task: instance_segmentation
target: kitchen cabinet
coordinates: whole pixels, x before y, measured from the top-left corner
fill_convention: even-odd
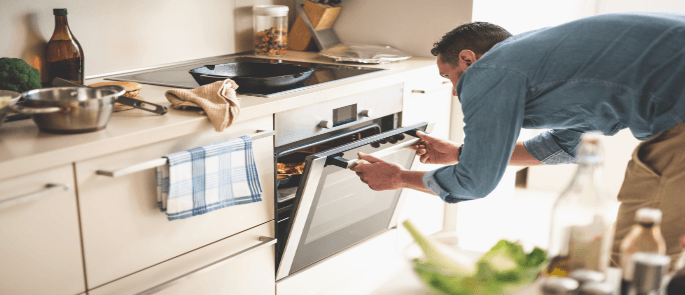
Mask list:
[[[0,294],[77,294],[86,291],[83,273],[76,194],[75,195],[73,166],[69,164],[30,174],[0,180],[0,236],[3,240],[0,244]]]
[[[275,295],[274,229],[274,222],[270,221],[263,224],[195,250],[145,269],[123,278],[89,291],[89,295],[120,294],[135,294],[153,289],[159,290],[156,294],[230,294],[253,295]]]
[[[277,295],[352,294],[356,293],[339,293],[351,285],[358,284],[354,279],[358,274],[365,274],[367,269],[380,264],[387,263],[394,258],[397,240],[397,229],[389,229],[370,238],[354,246],[350,247],[308,267],[297,273],[280,280],[276,284],[276,291]],[[369,274],[374,277],[380,274]]]
[[[273,154],[273,136],[254,140],[253,146],[259,177],[263,192],[262,197],[263,201],[224,208],[201,215],[169,222],[165,213],[160,211],[157,204],[155,169],[145,169],[119,177],[111,177],[95,174],[99,170],[115,170],[157,159],[168,154],[244,135],[251,135],[260,130],[273,130],[273,117],[269,115],[239,123],[220,133],[207,129],[190,135],[79,162],[75,164],[78,185],[86,272],[89,288],[95,288],[109,282],[180,255],[274,219],[273,198],[274,171]]]
[[[402,125],[406,126],[424,121],[435,123],[431,135],[449,140],[451,131],[452,103],[452,85],[450,81],[441,77],[436,74],[434,77],[427,77],[405,83],[402,118]],[[407,189],[405,193],[404,202],[397,226],[401,229],[398,235],[399,249],[403,249],[414,241],[401,224],[405,220],[409,219],[419,230],[428,235],[438,232],[442,229],[445,204],[443,200],[434,195]],[[417,157],[413,171],[430,171],[438,168],[443,165],[426,164],[420,163]]]

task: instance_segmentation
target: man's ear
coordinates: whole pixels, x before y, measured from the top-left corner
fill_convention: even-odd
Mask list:
[[[474,63],[477,59],[476,55],[473,51],[469,50],[462,50],[459,54],[459,60],[464,62],[467,66],[469,66]]]

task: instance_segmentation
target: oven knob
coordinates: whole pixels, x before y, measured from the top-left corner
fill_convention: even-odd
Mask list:
[[[327,128],[329,129],[333,127],[333,123],[331,121],[327,120],[323,120],[317,125],[322,128]]]
[[[372,117],[373,115],[373,110],[369,109],[365,110],[363,110],[358,114],[362,117]]]

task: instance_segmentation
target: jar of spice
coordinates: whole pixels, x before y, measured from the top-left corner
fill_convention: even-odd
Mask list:
[[[289,7],[282,5],[258,5],[253,7],[253,25],[255,37],[255,45],[254,50],[256,55],[273,56],[279,56],[285,54],[287,45],[288,15]]]

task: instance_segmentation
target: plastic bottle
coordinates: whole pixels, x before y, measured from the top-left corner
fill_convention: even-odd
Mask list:
[[[633,270],[632,255],[638,252],[664,254],[666,253],[666,244],[661,232],[660,225],[662,214],[659,209],[649,208],[642,208],[636,211],[635,219],[636,223],[632,228],[628,235],[622,240],[619,251],[620,255],[620,264],[622,272],[622,294],[626,294],[629,285],[633,278]]]
[[[55,28],[53,34],[46,47],[46,59],[48,74],[48,82],[50,83],[56,77],[62,78],[69,81],[77,83],[84,84],[84,53],[80,44],[72,33],[68,25],[67,18],[67,8],[52,9],[55,16]]]
[[[604,193],[601,181],[601,168],[603,160],[599,136],[595,134],[587,134],[582,137],[578,153],[579,163],[575,176],[570,184],[557,199],[553,208],[548,254],[551,259],[545,274],[549,276],[567,277],[574,270],[583,269],[604,272],[608,266],[613,235],[611,227],[615,219],[616,201],[610,200]]]

